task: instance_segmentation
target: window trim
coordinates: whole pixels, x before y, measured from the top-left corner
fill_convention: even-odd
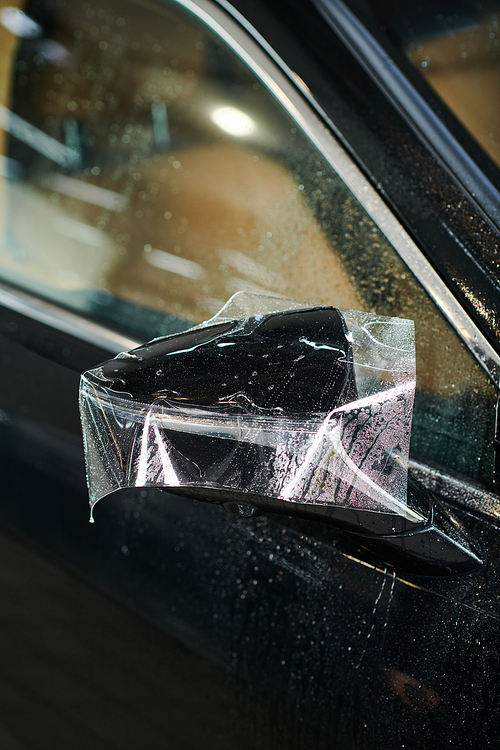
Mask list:
[[[312,0],[330,28],[332,27],[355,58],[374,81],[401,116],[412,127],[443,167],[451,171],[471,200],[496,227],[500,229],[500,192],[454,135],[449,130],[416,87],[375,37],[363,24],[342,0]]]
[[[22,291],[1,281],[0,286],[0,305],[24,316],[86,342],[113,355],[139,346],[142,342],[131,339],[100,324],[87,319],[82,315],[68,310],[56,304],[38,297],[30,292]]]

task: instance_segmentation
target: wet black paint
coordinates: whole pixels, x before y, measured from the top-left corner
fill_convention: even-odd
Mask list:
[[[111,390],[127,393],[135,400],[148,402],[157,397],[166,397],[169,401],[206,407],[224,407],[229,411],[308,417],[321,414],[356,398],[351,350],[344,321],[339,311],[331,307],[318,307],[311,309],[256,316],[243,321],[221,323],[152,342],[133,351],[131,357],[109,361],[102,366],[103,375],[111,380]]]

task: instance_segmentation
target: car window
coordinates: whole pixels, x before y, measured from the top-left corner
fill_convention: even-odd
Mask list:
[[[481,2],[474,0],[462,0],[451,2],[447,0],[399,3],[392,0],[368,0],[367,4],[385,30],[404,52],[419,72],[444,101],[496,164],[500,165],[500,112],[497,94],[500,83],[500,40],[499,33],[500,3],[496,0]]]
[[[19,7],[4,2],[0,10],[2,53],[0,115],[2,156],[0,274],[3,279],[145,339],[184,329],[213,315],[238,290],[273,293],[308,301],[414,319],[417,347],[417,393],[412,442],[412,455],[490,486],[493,473],[493,441],[496,389],[360,203],[304,132],[257,77],[218,36],[176,2],[158,5],[146,0],[35,0]]]

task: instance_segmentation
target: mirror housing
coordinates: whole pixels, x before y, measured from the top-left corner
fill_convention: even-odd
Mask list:
[[[153,341],[102,364],[82,376],[80,400],[91,504],[118,488],[154,486],[221,505],[239,516],[250,517],[263,513],[281,513],[334,524],[356,535],[367,546],[392,550],[391,557],[420,571],[460,572],[478,566],[480,560],[464,542],[440,530],[436,505],[427,493],[408,478],[407,467],[415,378],[412,322],[321,306],[309,307],[283,299],[236,295],[214,319],[189,331]]]

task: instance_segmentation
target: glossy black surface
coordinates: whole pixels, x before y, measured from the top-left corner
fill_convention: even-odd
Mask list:
[[[157,658],[164,685],[162,706],[148,705],[153,728],[166,711],[173,734],[169,744],[174,748],[243,748],[247,750],[331,750],[399,750],[402,745],[420,750],[439,750],[453,746],[472,750],[495,747],[500,704],[498,639],[500,635],[498,615],[499,569],[498,527],[475,514],[454,510],[456,521],[465,524],[488,553],[483,571],[456,579],[421,578],[397,573],[339,531],[320,524],[280,518],[239,519],[214,506],[152,490],[120,492],[97,505],[95,525],[87,524],[83,463],[72,484],[50,478],[28,460],[13,457],[13,439],[8,459],[4,451],[1,519],[15,526],[148,617],[168,635],[149,639],[149,659]],[[38,723],[38,742],[50,746],[50,724]],[[39,674],[39,689],[54,692],[54,678]],[[145,705],[129,685],[130,712]],[[93,715],[85,701],[79,705],[84,728]],[[114,670],[121,663],[118,651],[114,652]],[[17,447],[25,451],[28,444],[24,437]],[[107,685],[112,684],[106,657]],[[205,729],[202,741],[199,736],[200,721]],[[214,714],[213,703],[219,703],[220,713]],[[61,472],[54,456],[54,474]],[[209,709],[213,718],[208,722],[204,710]],[[45,630],[39,640],[45,648]],[[19,487],[19,470],[25,479]],[[59,627],[53,613],[52,627]]]
[[[102,366],[103,376],[111,380],[110,388],[115,391],[130,394],[134,400],[150,402],[156,397],[166,397],[170,402],[212,407],[221,406],[231,411],[306,417],[325,413],[355,398],[352,357],[343,319],[335,308],[315,308],[308,310],[286,312],[254,317],[244,322],[222,323],[153,342],[132,352],[133,357],[111,360]]]
[[[467,533],[465,528],[458,529],[454,527],[445,508],[410,474],[408,484],[408,507],[421,514],[423,521],[413,521],[398,515],[348,507],[329,506],[288,502],[276,498],[248,493],[190,488],[183,490],[173,489],[174,494],[222,505],[232,515],[247,518],[252,518],[266,513],[292,516],[296,520],[318,522],[342,529],[359,539],[361,545],[372,552],[379,561],[383,561],[400,571],[426,576],[451,576],[469,574],[480,569],[482,565],[482,550]]]

